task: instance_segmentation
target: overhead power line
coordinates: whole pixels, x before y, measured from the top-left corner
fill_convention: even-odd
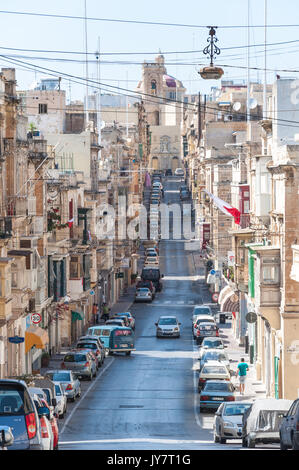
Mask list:
[[[111,22],[129,24],[137,24],[148,25],[163,26],[180,27],[187,28],[206,29],[211,27],[208,25],[189,24],[181,23],[159,22],[155,21],[133,20],[128,19],[110,18],[90,17],[70,15],[31,12],[17,11],[0,10],[1,14],[17,15],[26,16],[38,17],[55,18],[77,20],[81,20],[107,22]],[[249,25],[218,25],[217,28],[222,29],[247,29]],[[267,27],[270,28],[284,28],[299,27],[299,24],[268,24]],[[264,28],[264,24],[256,25],[250,25],[250,28]]]

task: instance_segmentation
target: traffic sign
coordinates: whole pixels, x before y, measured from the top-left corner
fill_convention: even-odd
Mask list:
[[[257,319],[257,314],[254,312],[248,312],[245,317],[247,322],[250,323],[256,323]]]
[[[38,313],[34,313],[31,315],[31,319],[32,323],[37,324],[41,322],[42,318],[40,314]]]
[[[215,302],[217,302],[219,297],[219,294],[218,293],[214,293],[212,296],[212,300]]]

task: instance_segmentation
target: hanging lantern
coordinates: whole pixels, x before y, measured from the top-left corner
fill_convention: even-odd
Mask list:
[[[219,67],[214,66],[214,60],[215,56],[219,55],[221,51],[216,45],[216,42],[218,42],[216,35],[216,27],[210,27],[209,36],[207,40],[209,44],[203,51],[204,54],[210,56],[210,65],[201,69],[199,73],[203,79],[213,80],[217,80],[221,78],[224,73],[223,69]]]

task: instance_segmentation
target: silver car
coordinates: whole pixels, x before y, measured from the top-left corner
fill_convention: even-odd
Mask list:
[[[138,288],[136,289],[135,298],[135,302],[151,302],[153,297],[151,292],[150,289],[146,288]]]
[[[57,403],[57,407],[58,415],[60,419],[63,419],[67,411],[67,398],[62,386],[59,382],[54,382],[55,386],[56,396]]]
[[[51,378],[52,382],[59,382],[63,389],[68,400],[74,402],[77,396],[79,399],[81,395],[81,385],[79,380],[74,373],[70,370],[65,370],[60,369],[56,370],[51,370],[47,371],[45,375]]]
[[[157,328],[156,329],[156,336],[157,338],[162,337],[180,337],[180,326],[181,324],[175,316],[162,316],[158,319],[160,320],[155,324]]]
[[[236,401],[232,403],[222,403],[217,410],[214,419],[213,428],[214,438],[214,442],[218,443],[225,444],[227,439],[242,439],[242,418],[244,413],[252,404],[248,402]]]
[[[92,358],[89,352],[82,350],[84,351],[71,351],[64,355],[63,361],[60,367],[70,370],[79,378],[85,378],[91,381],[93,377],[95,377],[97,373],[95,362]]]

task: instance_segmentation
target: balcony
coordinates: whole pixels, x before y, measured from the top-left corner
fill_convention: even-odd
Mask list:
[[[43,159],[47,158],[48,154],[47,153],[47,141],[43,139],[37,139],[33,138],[35,139],[29,139],[29,150],[28,154],[29,158],[34,159]]]

